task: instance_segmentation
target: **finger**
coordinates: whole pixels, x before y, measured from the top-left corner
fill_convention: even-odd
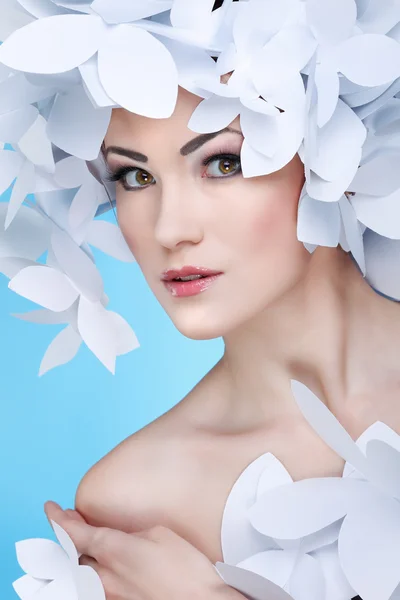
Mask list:
[[[128,546],[131,550],[132,542],[131,535],[112,529],[104,527],[95,527],[88,524],[83,520],[78,520],[72,517],[58,505],[52,502],[48,502],[45,506],[46,513],[49,520],[54,522],[64,529],[69,536],[80,553],[95,558],[97,562],[111,569],[116,569],[125,556]],[[146,543],[143,539],[142,543]]]
[[[111,600],[113,598],[122,598],[121,588],[120,590],[121,585],[118,579],[110,570],[103,566],[99,564],[96,560],[91,557],[84,555],[82,555],[79,560],[79,564],[83,567],[87,567],[92,569],[96,572],[99,577],[105,593],[107,600]]]
[[[92,557],[91,557],[87,555],[81,555],[79,559],[79,564],[82,565],[90,566],[96,570],[100,567],[99,563]]]
[[[86,522],[86,521],[82,515],[77,511],[72,509],[66,509],[64,512],[66,513],[72,518],[79,521],[87,523]]]

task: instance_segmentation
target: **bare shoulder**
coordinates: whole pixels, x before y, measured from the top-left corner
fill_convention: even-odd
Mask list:
[[[75,500],[76,509],[93,525],[110,527],[126,531],[138,531],[160,523],[173,528],[174,524],[168,521],[182,504],[188,485],[188,475],[192,469],[194,452],[191,451],[196,444],[196,431],[190,418],[200,396],[204,397],[204,388],[207,384],[205,377],[185,398],[170,410],[142,429],[127,438],[101,459],[85,474],[78,487]]]
[[[105,526],[128,531],[136,531],[150,526],[149,517],[156,501],[165,490],[169,488],[166,473],[171,474],[171,467],[180,456],[179,447],[182,441],[171,413],[167,413],[161,417],[126,439],[100,460],[85,474],[77,489],[75,503],[77,509],[92,525]]]

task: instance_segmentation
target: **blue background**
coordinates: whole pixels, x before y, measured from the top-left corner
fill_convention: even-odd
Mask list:
[[[31,324],[12,317],[10,313],[25,312],[39,307],[7,289],[8,279],[0,274],[0,364],[1,386],[0,453],[1,494],[0,499],[0,599],[5,600],[18,599],[10,583],[23,574],[16,560],[14,545],[16,541],[34,537],[54,538],[43,511],[44,502],[52,498],[65,508],[73,506],[75,491],[80,480],[89,468],[123,439],[153,420],[176,404],[219,359],[223,351],[223,340],[195,341],[187,339],[176,330],[148,287],[137,265],[121,263],[95,250],[96,260],[104,279],[105,289],[110,298],[109,308],[118,312],[132,325],[141,345],[139,349],[117,359],[116,376],[111,375],[83,344],[73,362],[38,377],[40,361],[47,347],[62,326]],[[101,217],[115,223],[114,214],[110,212]],[[6,194],[0,200],[8,199]]]

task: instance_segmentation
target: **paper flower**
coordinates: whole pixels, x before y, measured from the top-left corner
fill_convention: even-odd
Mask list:
[[[105,296],[101,276],[94,263],[88,243],[123,261],[135,261],[118,227],[105,221],[88,219],[78,228],[73,229],[71,235],[57,226],[58,222],[69,223],[66,218],[74,204],[65,203],[65,191],[62,198],[55,192],[37,194],[37,204],[30,208],[23,206],[8,230],[0,234],[0,271],[10,278],[9,288],[46,309],[16,316],[25,320],[51,324],[68,324],[67,328],[61,331],[50,345],[43,358],[40,368],[40,375],[56,366],[66,363],[74,357],[83,341],[95,355],[111,372],[115,371],[115,357],[131,351],[139,346],[136,336],[130,326],[120,315],[106,309],[109,299]],[[48,253],[45,265],[37,261],[47,249]],[[62,169],[57,173],[66,175],[66,171]],[[75,174],[78,179],[80,174],[75,170]],[[0,209],[7,209],[5,203]],[[82,202],[82,210],[86,205]]]
[[[249,586],[259,583],[266,594],[279,594],[273,586],[277,586],[296,600],[301,600],[306,589],[308,599],[323,600],[350,600],[354,595],[339,565],[337,543],[339,524],[335,523],[321,531],[305,533],[301,539],[291,541],[264,535],[249,519],[249,513],[259,512],[258,505],[259,500],[262,509],[262,497],[270,491],[292,483],[292,479],[282,464],[272,454],[267,453],[254,461],[244,470],[232,488],[224,509],[221,534],[221,541],[224,563],[217,563],[216,568],[226,582],[252,597]],[[286,519],[287,515],[282,513],[279,518]]]
[[[372,1],[368,9],[363,12],[354,0],[327,0],[323,3],[313,0],[307,0],[305,5],[307,21],[318,43],[316,61],[315,80],[318,96],[318,125],[321,129],[334,114],[340,91],[339,73],[352,83],[367,88],[371,88],[390,83],[400,76],[400,45],[385,34],[399,22],[398,6],[392,5],[378,6],[376,0]],[[387,26],[382,27],[384,18]]]
[[[175,106],[177,94],[177,75],[176,68],[171,56],[161,42],[144,29],[144,25],[140,27],[130,24],[108,24],[91,10],[92,14],[61,14],[39,19],[16,31],[0,46],[0,61],[11,68],[27,73],[46,74],[56,74],[63,73],[84,65],[97,54],[97,69],[84,68],[81,72],[85,85],[95,99],[100,86],[111,100],[110,105],[115,103],[133,112],[155,118],[165,118],[170,116]],[[61,119],[62,114],[71,125],[77,119],[72,117],[76,110],[82,111],[82,96],[74,101],[73,90],[71,98],[60,98],[59,102],[62,106],[56,116],[50,114],[49,121]],[[91,111],[87,110],[97,134],[101,134],[101,127],[95,121],[96,115],[102,114],[110,116],[110,111],[106,108]],[[126,76],[126,66],[128,60],[131,66],[137,64],[138,77],[136,82]],[[102,140],[100,140],[96,153],[83,155],[80,157],[90,160],[96,157]],[[158,72],[157,78],[144,76],[142,80],[140,74]],[[118,2],[112,10],[117,14],[120,9]],[[68,45],[69,51],[65,52],[66,40],[74,40]],[[22,50],[29,46],[31,50],[28,54]],[[48,47],[52,47],[52,53],[48,52]],[[103,136],[108,125],[106,121]],[[108,4],[107,14],[111,12]],[[150,0],[149,5],[155,6]]]
[[[397,0],[335,0],[225,1],[214,11],[214,0],[193,3],[186,0],[2,0],[0,8],[0,35],[5,39],[0,48],[0,194],[13,184],[5,226],[10,228],[28,194],[36,195],[36,207],[93,260],[87,238],[93,220],[115,201],[115,186],[103,184],[101,168],[97,177],[95,164],[101,161],[100,149],[114,108],[120,107],[150,118],[167,118],[174,112],[179,84],[202,99],[189,121],[189,128],[200,133],[220,130],[239,116],[244,138],[241,156],[244,177],[268,175],[284,167],[298,153],[304,164],[305,182],[298,209],[298,237],[311,252],[318,246],[341,247],[352,254],[364,276],[376,290],[400,300],[398,264],[400,233],[398,207],[400,184],[397,163],[400,153],[400,13]],[[35,273],[55,279],[52,268],[68,277],[53,254],[45,266],[18,276],[16,263],[6,268],[20,278]],[[74,318],[68,313],[68,323],[74,328]],[[86,296],[78,286],[79,299]],[[113,359],[102,357],[110,367]]]
[[[195,110],[189,122],[189,128],[200,133],[217,131],[227,126],[239,115],[244,138],[241,154],[243,174],[247,177],[271,173],[285,166],[298,151],[305,132],[305,89],[300,73],[301,68],[306,64],[313,49],[308,44],[304,34],[305,52],[298,54],[294,39],[290,44],[290,34],[297,41],[296,35],[290,27],[283,28],[281,34],[288,46],[287,55],[291,51],[292,65],[288,58],[284,70],[281,63],[277,63],[277,52],[274,44],[281,26],[289,16],[290,7],[284,2],[272,10],[271,6],[252,1],[241,7],[233,24],[233,41],[220,56],[215,67],[215,73],[199,79],[199,85],[215,94],[204,100]],[[221,76],[227,73],[232,73],[226,84],[216,81],[215,74]],[[268,22],[268,26],[260,25]]]
[[[260,531],[268,535],[290,539],[299,539],[310,531],[317,532],[339,522],[338,555],[340,564],[346,578],[353,589],[365,600],[387,600],[395,598],[400,591],[400,574],[398,566],[400,559],[400,436],[383,423],[377,422],[365,431],[356,444],[328,409],[308,388],[298,382],[292,382],[292,389],[297,402],[307,420],[324,441],[346,460],[342,478],[327,478],[306,480],[282,486],[264,494],[249,512],[251,523]]]
[[[26,574],[13,583],[14,589],[21,600],[41,599],[52,600],[105,600],[105,594],[103,586],[97,572],[89,566],[79,564],[79,557],[76,549],[70,537],[62,528],[52,521],[52,525],[59,543],[45,539],[29,539],[17,543],[16,547],[18,562]]]

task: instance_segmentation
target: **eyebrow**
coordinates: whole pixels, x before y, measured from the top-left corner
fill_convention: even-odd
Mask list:
[[[230,127],[227,127],[216,132],[201,134],[188,142],[180,149],[180,153],[182,156],[186,156],[196,151],[206,143],[212,139],[226,132],[231,132],[236,134],[243,135],[241,131]],[[124,156],[137,161],[145,163],[149,160],[147,156],[140,152],[118,146],[110,146],[105,149],[105,159],[111,153]]]

